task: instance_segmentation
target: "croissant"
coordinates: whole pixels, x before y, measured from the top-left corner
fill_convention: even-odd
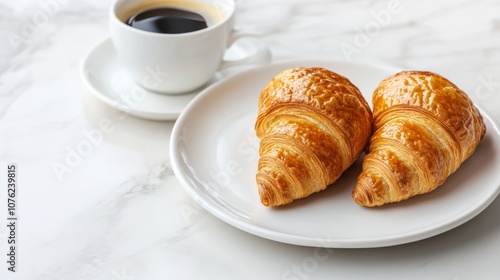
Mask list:
[[[331,184],[358,158],[368,142],[371,132],[372,115],[370,107],[356,86],[344,77],[324,68],[312,67],[299,67],[281,72],[270,81],[261,93],[258,102],[258,115],[255,125],[256,133],[260,140],[258,170],[256,180],[261,201],[264,206],[277,206],[286,204],[324,189]]]
[[[363,158],[362,169],[352,193],[353,200],[359,205],[371,207],[404,200],[417,195],[427,193],[444,183],[448,176],[457,170],[462,163],[473,153],[486,131],[482,116],[467,95],[449,80],[435,73],[419,71],[403,71],[387,78],[380,83],[373,93],[373,134],[370,139],[367,155]]]

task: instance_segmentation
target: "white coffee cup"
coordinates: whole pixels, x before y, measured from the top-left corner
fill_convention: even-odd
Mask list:
[[[156,92],[168,94],[178,94],[192,91],[206,84],[223,65],[230,64],[223,61],[224,55],[229,45],[242,35],[237,35],[233,30],[235,7],[234,0],[116,0],[110,9],[110,35],[118,56],[125,68],[136,82],[145,88]],[[145,31],[132,27],[126,23],[128,18],[143,11],[159,7],[170,7],[192,11],[201,15],[206,19],[208,27],[197,31],[177,34],[167,34]],[[270,62],[270,51],[260,43],[256,45],[257,51],[250,56],[238,61],[230,61],[231,65],[265,61]]]

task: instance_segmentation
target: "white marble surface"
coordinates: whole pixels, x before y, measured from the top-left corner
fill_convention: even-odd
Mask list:
[[[92,46],[108,36],[107,14],[111,1],[56,0],[2,1],[0,5],[0,159],[0,279],[250,279],[499,279],[498,260],[500,256],[500,200],[496,200],[482,213],[462,226],[432,238],[410,244],[378,249],[326,249],[294,246],[266,240],[235,229],[204,211],[186,194],[173,174],[169,160],[168,148],[173,122],[154,122],[124,115],[103,104],[85,91],[78,72],[81,59]],[[313,57],[358,61],[378,61],[413,69],[426,69],[441,73],[461,87],[500,122],[500,1],[370,1],[240,0],[238,4],[236,27],[243,29],[253,29],[270,48],[275,61],[292,58]],[[18,190],[17,273],[7,271],[7,216],[6,165],[11,162],[18,163]],[[89,134],[97,139],[85,155],[78,157],[71,153],[89,138]],[[382,10],[391,10],[390,19],[377,25],[374,16]],[[53,166],[68,160],[73,161],[68,171],[58,175]],[[108,130],[98,135],[101,123],[106,121]],[[345,54],[348,44],[354,53]]]

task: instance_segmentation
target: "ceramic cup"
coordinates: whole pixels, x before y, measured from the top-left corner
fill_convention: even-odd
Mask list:
[[[229,46],[237,39],[245,34],[233,32],[235,5],[234,0],[116,0],[110,9],[110,35],[118,56],[126,70],[138,84],[149,90],[166,94],[179,94],[191,91],[201,87],[213,77],[217,70],[227,65],[245,64],[270,60],[269,50],[260,43],[256,43],[255,50],[252,55],[236,61],[224,62],[224,55]],[[167,34],[145,31],[132,27],[126,23],[128,18],[143,11],[160,7],[168,7],[192,11],[201,15],[206,19],[208,27],[197,31],[177,34]]]

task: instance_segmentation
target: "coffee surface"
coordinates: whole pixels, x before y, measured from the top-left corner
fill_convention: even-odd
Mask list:
[[[171,34],[175,34],[191,32],[207,28],[207,23],[203,16],[197,13],[185,10],[174,8],[163,7],[161,8],[156,8],[144,11],[130,17],[126,23],[135,28],[145,31],[157,33]]]

